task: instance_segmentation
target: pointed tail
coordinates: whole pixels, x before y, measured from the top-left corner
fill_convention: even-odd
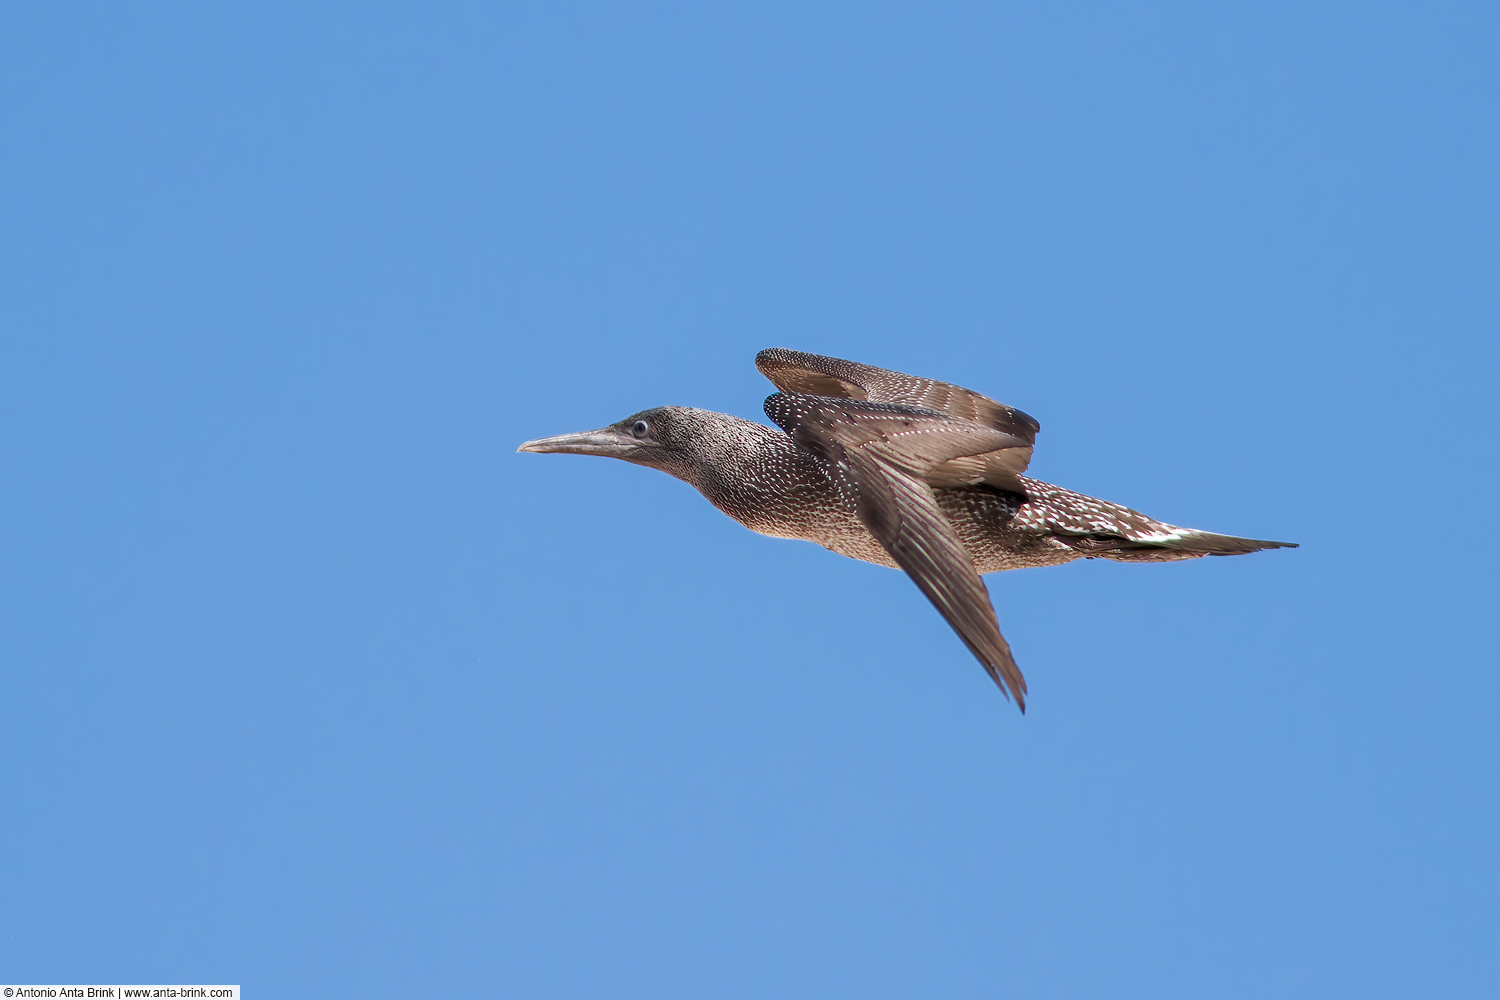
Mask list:
[[[1299,547],[1297,543],[1253,539],[1162,525],[1161,530],[1136,534],[1132,537],[1098,535],[1084,536],[1053,536],[1087,556],[1123,561],[1172,561],[1212,555],[1221,556],[1236,555],[1268,549]]]
[[[1160,531],[1138,534],[1130,538],[1111,539],[1109,543],[1098,544],[1096,554],[1108,558],[1132,559],[1151,558],[1190,558],[1207,555],[1237,555],[1268,549],[1300,547],[1295,543],[1254,539],[1163,525]]]
[[[1269,549],[1299,547],[1298,543],[1293,543],[1246,538],[1190,529],[1176,529],[1163,540],[1147,543],[1171,550],[1212,555],[1234,555]]]

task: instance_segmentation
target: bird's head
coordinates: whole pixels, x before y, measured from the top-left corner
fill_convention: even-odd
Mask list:
[[[521,452],[582,454],[617,458],[633,463],[659,469],[680,478],[690,478],[690,470],[702,448],[704,433],[715,418],[725,416],[685,407],[667,406],[641,411],[613,424],[594,430],[526,441],[517,450]]]

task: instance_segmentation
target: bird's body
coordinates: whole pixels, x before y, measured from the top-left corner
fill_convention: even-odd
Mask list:
[[[765,535],[813,542],[841,555],[887,567],[901,567],[844,499],[828,463],[794,444],[787,434],[733,415],[673,406],[674,414],[704,446],[700,461],[683,469],[680,475],[720,510],[752,530]],[[1016,477],[1024,491],[1001,490],[983,484],[933,488],[934,497],[980,573],[1057,565],[1081,558],[1109,558],[1121,561],[1166,561],[1193,558],[1210,552],[1160,547],[1142,539],[1167,540],[1185,531],[1130,509],[1027,477]],[[1118,541],[1136,543],[1122,549]]]
[[[783,391],[766,400],[766,410],[782,431],[731,415],[684,407],[658,407],[597,431],[527,442],[520,449],[606,455],[658,468],[691,484],[719,509],[759,534],[813,541],[840,555],[908,571],[1001,687],[1024,705],[1025,684],[997,625],[980,573],[1061,564],[1081,557],[1123,561],[1165,561],[1240,553],[1290,545],[1196,531],[1159,522],[1128,508],[1023,476],[1038,427],[1032,417],[959,387],[800,352],[772,349],[758,355],[757,364]]]

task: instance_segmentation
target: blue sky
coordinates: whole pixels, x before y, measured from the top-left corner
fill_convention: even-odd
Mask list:
[[[240,982],[257,997],[476,988],[516,997],[1480,997],[1500,977],[1500,749],[1489,521],[1495,488],[1497,14],[1483,4],[265,4],[233,6],[24,4],[0,14],[4,130],[0,392],[6,467],[0,690],[0,969],[10,982]],[[1022,718],[902,575],[747,532],[665,475],[605,460],[513,454],[520,440],[596,426],[668,402],[761,416],[756,350],[788,346],[963,383],[1040,419],[1034,475],[1197,528],[1302,542],[1302,549],[1158,566],[1087,563],[989,577],[1000,619],[1032,687]]]

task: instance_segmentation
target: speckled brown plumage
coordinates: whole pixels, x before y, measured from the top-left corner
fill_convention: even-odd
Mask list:
[[[1155,520],[1131,509],[1025,477],[1039,425],[1028,415],[961,387],[801,352],[773,348],[757,356],[758,367],[782,390],[766,400],[766,411],[782,431],[730,415],[684,407],[659,407],[595,431],[527,442],[519,450],[604,455],[660,469],[695,486],[716,507],[753,530],[767,535],[812,541],[845,556],[907,571],[1005,692],[1024,709],[1025,682],[1000,631],[979,573],[1061,564],[1082,557],[1125,561],[1167,561],[1291,546],[1182,528]]]

